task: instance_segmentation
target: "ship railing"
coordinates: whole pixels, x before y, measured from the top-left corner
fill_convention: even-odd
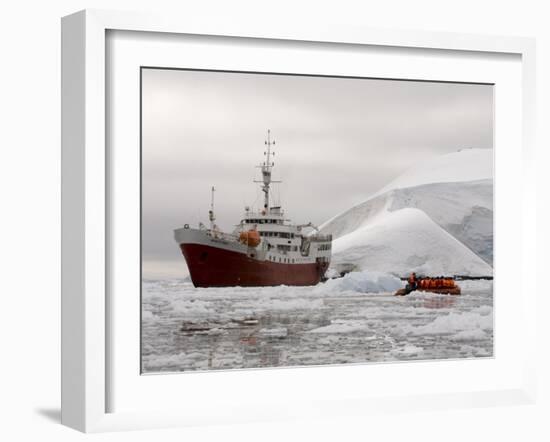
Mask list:
[[[269,217],[278,218],[283,218],[284,216],[284,211],[274,212],[276,211],[248,211],[244,213],[244,217],[247,218],[271,218]]]
[[[310,241],[315,242],[325,242],[332,241],[332,234],[315,234],[307,237]]]
[[[233,234],[227,233],[220,231],[216,230],[208,229],[206,233],[209,236],[215,239],[218,239],[226,241],[238,241],[239,237]]]

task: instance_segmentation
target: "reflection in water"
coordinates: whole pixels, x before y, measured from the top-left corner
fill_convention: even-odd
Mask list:
[[[424,308],[438,309],[449,308],[453,306],[455,302],[455,296],[447,296],[443,297],[439,295],[438,297],[434,297],[424,300]]]

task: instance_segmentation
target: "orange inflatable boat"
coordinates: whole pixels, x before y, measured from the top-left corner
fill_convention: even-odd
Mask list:
[[[398,290],[395,294],[397,296],[404,296],[413,291],[427,292],[436,294],[459,295],[461,294],[461,289],[456,283],[453,278],[433,278],[428,277],[424,278],[421,278],[417,280],[416,288],[411,290],[409,283],[406,288]]]

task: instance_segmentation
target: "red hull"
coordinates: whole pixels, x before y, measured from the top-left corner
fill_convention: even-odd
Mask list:
[[[250,258],[244,254],[204,245],[196,244],[179,244],[188,266],[193,284],[197,287],[251,286],[272,286],[281,285],[304,286],[315,285],[321,280],[328,267],[328,262],[323,262],[307,264],[286,264],[267,261],[260,261]]]

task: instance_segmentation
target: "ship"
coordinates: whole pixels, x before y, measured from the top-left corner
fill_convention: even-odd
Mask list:
[[[303,224],[292,224],[291,220],[287,219],[281,205],[271,205],[271,184],[282,182],[272,180],[272,172],[275,165],[273,158],[275,141],[271,139],[271,132],[268,130],[265,142],[264,160],[258,167],[262,178],[253,182],[259,183],[263,194],[263,205],[258,211],[245,206],[244,215],[232,232],[222,232],[215,223],[214,198],[215,187],[212,187],[208,226],[201,222],[195,229],[187,223],[174,231],[174,237],[185,259],[191,280],[195,287],[218,287],[241,286],[245,287],[286,285],[291,286],[309,286],[318,284],[323,278],[330,264],[332,243],[332,235],[320,234],[318,228],[310,222]]]

